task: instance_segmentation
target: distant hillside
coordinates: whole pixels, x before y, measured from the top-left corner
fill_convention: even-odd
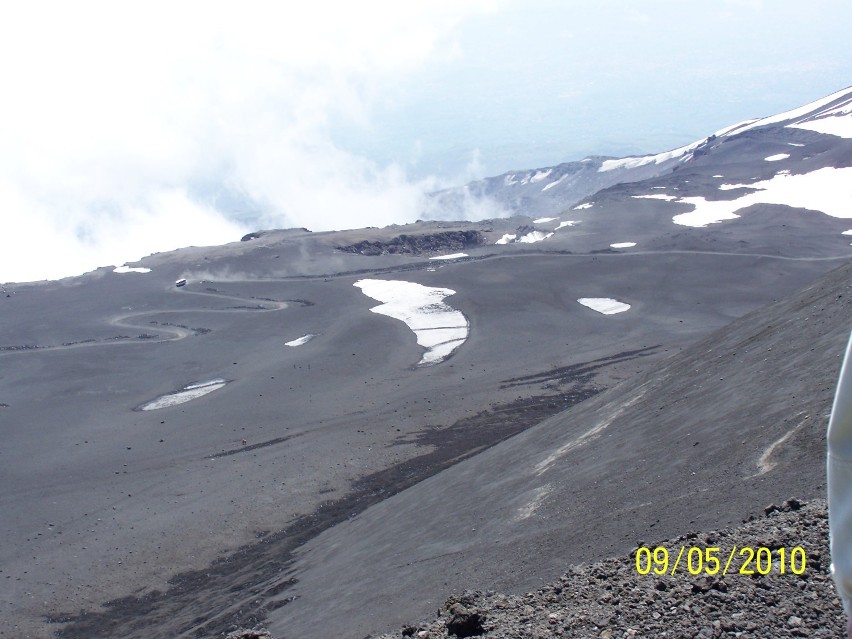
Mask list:
[[[555,166],[513,171],[476,181],[455,189],[449,189],[435,194],[435,215],[448,217],[463,209],[464,202],[471,197],[483,197],[491,199],[514,214],[537,217],[562,213],[597,192],[615,185],[661,178],[673,173],[687,174],[701,167],[715,166],[729,178],[731,173],[722,170],[725,165],[743,164],[754,153],[776,162],[792,156],[801,156],[799,149],[827,135],[835,140],[852,138],[852,86],[796,109],[773,116],[751,120],[723,128],[702,139],[674,150],[639,157],[615,158],[596,156]],[[740,157],[732,156],[727,152],[738,146],[740,153],[744,148],[733,143],[747,141],[750,154]],[[851,166],[848,151],[845,158],[831,163],[834,167]]]

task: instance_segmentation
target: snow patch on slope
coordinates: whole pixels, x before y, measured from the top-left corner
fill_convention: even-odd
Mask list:
[[[455,294],[454,290],[446,288],[429,287],[407,281],[362,279],[354,283],[365,295],[384,303],[369,310],[375,313],[385,315],[404,322],[415,334],[418,344],[427,349],[417,365],[429,365],[439,363],[445,359],[466,340],[469,332],[469,323],[464,315],[442,301],[446,297]]]
[[[225,386],[227,382],[223,379],[217,379],[191,384],[185,387],[180,391],[173,393],[163,395],[141,406],[140,410],[147,411],[161,409],[181,404],[208,394]]]
[[[677,224],[695,227],[703,227],[708,224],[740,217],[734,212],[755,204],[778,204],[798,208],[820,211],[832,217],[852,219],[852,167],[839,168],[825,167],[806,174],[793,175],[786,171],[778,173],[771,179],[747,185],[736,185],[757,189],[734,200],[722,201],[709,201],[702,197],[688,197],[677,200],[694,206],[694,211],[674,216],[673,221]]]
[[[538,170],[533,176],[529,178],[529,183],[536,183],[542,181],[548,177],[552,171],[553,168],[545,170]]]
[[[557,226],[555,230],[557,230],[561,229],[565,227],[570,227],[575,226],[575,225],[580,223],[580,220],[566,220],[568,221],[563,221]]]
[[[517,242],[522,243],[534,243],[542,241],[549,238],[554,234],[553,232],[547,233],[540,231],[533,231],[518,239]]]
[[[285,345],[291,347],[295,347],[303,345],[308,342],[316,336],[313,334],[308,334],[290,341],[286,342]]]
[[[151,268],[139,267],[130,267],[126,265],[116,266],[113,270],[114,273],[147,273],[151,272]]]
[[[567,178],[569,177],[569,174],[566,174],[556,180],[545,185],[541,190],[543,192],[548,190],[556,186],[561,183]]]
[[[609,315],[624,312],[631,308],[630,304],[623,303],[611,298],[580,298],[576,301],[581,304],[602,314]]]
[[[461,258],[469,256],[465,253],[453,253],[455,254],[450,254],[438,256],[434,256],[429,258],[431,260],[452,260]]]
[[[678,199],[678,197],[664,194],[649,194],[645,195],[635,195],[631,197],[639,199],[656,199],[670,201]]]
[[[744,126],[732,128],[723,135],[738,135],[744,132],[760,126],[775,124],[788,120],[792,120],[806,116],[831,103],[845,96],[852,94],[852,87],[848,87],[823,98],[810,103],[801,107],[769,117],[756,120]]]

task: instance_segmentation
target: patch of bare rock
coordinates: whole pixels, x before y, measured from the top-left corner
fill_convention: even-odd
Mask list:
[[[449,598],[433,621],[406,626],[396,633],[383,635],[377,639],[472,637],[511,639],[556,637],[614,639],[630,639],[636,637],[667,637],[678,639],[812,637],[844,637],[844,615],[829,573],[828,528],[825,500],[816,500],[806,505],[790,499],[782,505],[769,505],[760,518],[753,518],[740,526],[707,533],[690,532],[674,540],[641,542],[638,546],[668,548],[670,563],[667,574],[638,574],[635,550],[628,555],[608,559],[590,565],[572,566],[559,580],[539,590],[520,595],[473,591]],[[683,561],[673,576],[670,572],[680,548],[718,547],[721,564],[716,575],[689,573]],[[755,574],[741,574],[740,569],[749,554],[734,553],[727,575],[721,576],[732,547],[740,548],[769,548],[773,561],[769,574],[760,575],[753,560],[746,568]],[[803,574],[794,574],[790,567],[790,551],[801,547],[807,560]],[[786,553],[785,573],[781,575],[778,557],[782,547]]]
[[[403,234],[386,241],[374,241],[366,240],[349,245],[336,247],[339,251],[371,256],[389,254],[412,255],[416,256],[463,250],[480,245],[485,242],[485,237],[480,231],[472,230],[465,231],[449,231],[427,234]]]

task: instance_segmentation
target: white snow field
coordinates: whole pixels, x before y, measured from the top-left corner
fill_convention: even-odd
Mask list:
[[[554,233],[552,232],[546,233],[539,231],[533,231],[516,240],[521,243],[534,243],[542,241],[551,237]]]
[[[718,130],[710,137],[734,136],[757,127],[778,123],[811,115],[811,120],[787,125],[789,127],[803,128],[825,133],[829,133],[843,137],[852,137],[852,119],[844,117],[850,113],[850,102],[852,102],[852,86],[796,109],[762,119],[749,120]],[[653,163],[658,164],[677,158],[688,159],[692,151],[706,142],[706,138],[670,151],[653,155],[604,161],[598,171],[603,172],[624,168],[631,169]],[[815,115],[814,112],[843,97],[849,97],[848,101],[830,110]]]
[[[610,244],[610,247],[615,248],[628,248],[636,246],[636,242],[623,242],[619,243],[616,243]]]
[[[594,206],[594,202],[587,202],[574,207],[573,210],[580,210],[592,208]]]
[[[789,125],[788,128],[797,128],[804,129],[845,138],[852,138],[852,100],[850,103],[840,106],[827,112],[812,120]]]
[[[575,226],[575,225],[580,223],[580,220],[566,220],[568,221],[563,221],[557,226],[555,230],[557,230],[561,229],[565,227],[570,227]]]
[[[673,196],[665,194],[649,194],[645,195],[635,195],[631,197],[638,199],[657,199],[661,200],[670,201],[677,200],[679,196]]]
[[[852,229],[842,232],[842,235],[852,235]]]
[[[704,227],[712,223],[738,218],[736,211],[755,204],[777,204],[818,211],[830,216],[840,218],[852,218],[852,167],[825,167],[805,174],[793,175],[786,171],[780,171],[771,179],[748,184],[724,184],[719,186],[720,190],[747,188],[753,190],[736,199],[723,201],[709,201],[700,196],[675,198],[675,202],[690,204],[694,207],[693,211],[677,215],[672,218],[675,224],[693,227]],[[656,198],[656,194],[635,197]]]
[[[569,177],[569,174],[566,174],[556,180],[545,185],[541,190],[543,192],[548,190],[556,186],[561,183],[567,178]]]
[[[790,156],[789,154],[781,153],[782,154],[777,154],[764,158],[765,161],[774,162],[774,161],[778,161],[789,158]]]
[[[494,243],[503,245],[513,243],[534,243],[545,240],[553,235],[553,232],[546,233],[541,231],[533,231],[519,238],[518,238],[516,234],[505,234],[498,240]]]
[[[545,218],[540,218],[533,220],[534,225],[535,224],[542,224],[547,223],[553,221],[557,219],[556,217],[543,217]]]
[[[621,168],[628,169],[637,168],[652,163],[659,164],[671,159],[682,157],[704,143],[706,139],[703,139],[687,145],[669,151],[654,155],[638,157],[631,157],[620,159],[603,161],[597,172],[606,172]]]
[[[431,260],[450,260],[457,259],[469,256],[465,253],[455,253],[453,254],[443,255],[439,256],[435,256],[428,258]]]
[[[443,298],[455,294],[454,289],[430,287],[408,281],[363,279],[354,283],[365,295],[384,303],[369,310],[375,313],[385,315],[404,322],[415,334],[418,344],[427,349],[417,365],[430,365],[439,363],[445,359],[466,340],[469,333],[469,323],[464,315],[443,302]]]
[[[200,397],[226,386],[227,382],[222,379],[214,379],[208,381],[195,383],[187,386],[180,391],[164,395],[143,405],[140,410],[147,411],[161,409],[181,404]]]
[[[286,346],[295,347],[300,346],[308,342],[316,336],[313,334],[307,334],[303,336],[285,343]]]
[[[116,266],[113,270],[114,273],[147,273],[151,272],[151,268],[137,267],[130,267],[126,265]]]
[[[630,304],[623,303],[611,298],[580,298],[576,301],[585,306],[602,314],[608,315],[620,313],[626,311],[631,308]]]
[[[801,107],[782,113],[776,115],[746,123],[742,126],[738,125],[730,128],[724,135],[737,135],[754,128],[771,124],[776,124],[784,121],[806,116],[831,103],[845,96],[852,96],[852,87],[849,87]],[[806,128],[797,123],[786,126],[790,127]]]
[[[529,183],[536,183],[542,181],[548,177],[552,171],[552,168],[545,170],[538,170],[533,176],[529,178]]]

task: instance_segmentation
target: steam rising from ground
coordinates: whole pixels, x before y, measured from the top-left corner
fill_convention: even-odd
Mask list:
[[[410,181],[400,165],[379,166],[334,144],[330,130],[337,125],[369,127],[373,102],[399,75],[416,68],[428,57],[460,55],[452,37],[460,20],[485,8],[485,2],[440,2],[413,8],[399,3],[300,3],[296,11],[282,3],[148,3],[138,6],[105,2],[18,4],[6,11],[0,29],[0,68],[6,97],[0,104],[0,126],[0,203],[6,240],[0,253],[0,282],[63,277],[105,265],[131,262],[153,252],[233,241],[256,228],[302,227],[323,230],[405,222],[445,213],[430,209],[426,193],[445,185],[432,178]],[[480,218],[494,212],[480,201],[455,214]]]

